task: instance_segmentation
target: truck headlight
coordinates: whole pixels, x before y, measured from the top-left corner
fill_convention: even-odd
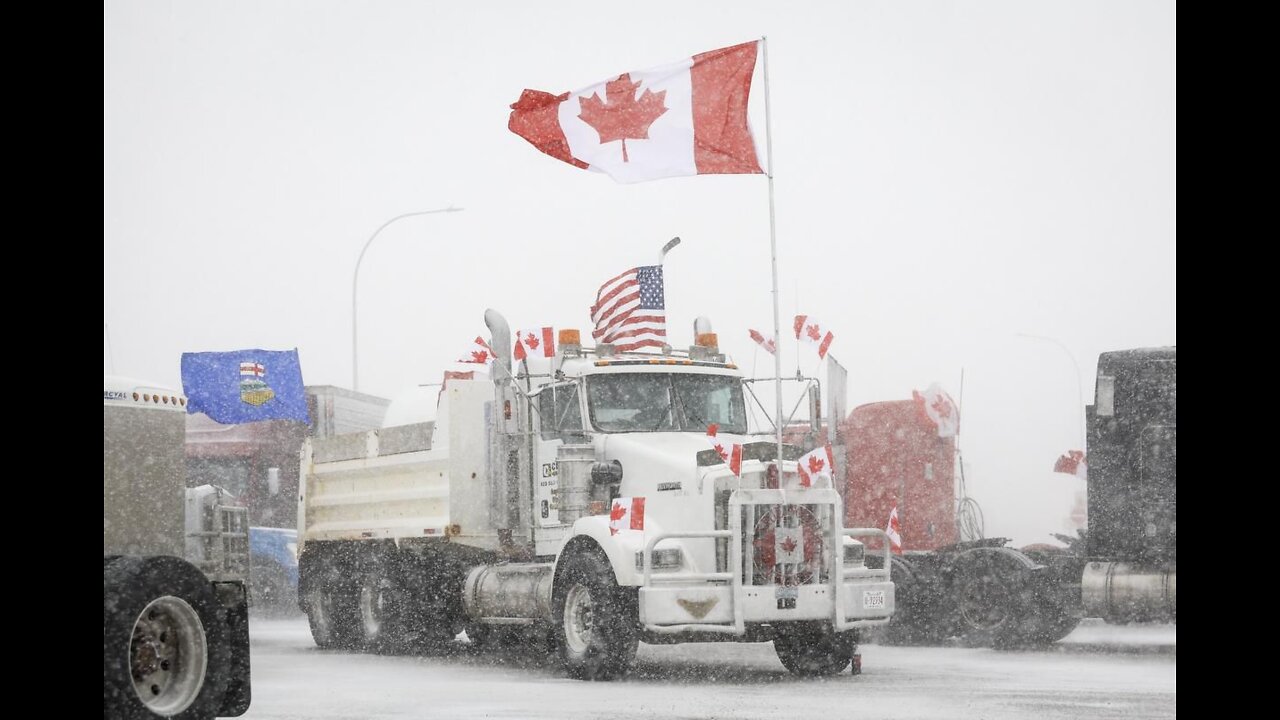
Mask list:
[[[671,548],[667,549],[657,549],[652,552],[652,566],[654,570],[666,570],[679,569],[683,563],[682,551],[678,548]],[[636,552],[636,567],[637,571],[643,571],[644,563],[644,555],[643,551]]]
[[[843,564],[846,566],[860,566],[864,564],[865,548],[864,544],[852,538],[845,536],[843,544]]]

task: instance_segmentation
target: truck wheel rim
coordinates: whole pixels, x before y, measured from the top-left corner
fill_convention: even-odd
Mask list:
[[[1007,601],[1007,593],[1002,585],[984,576],[966,585],[961,594],[960,603],[961,613],[969,627],[984,630],[989,630],[1000,626],[1005,620],[1008,613],[1005,605]]]
[[[361,589],[360,600],[360,611],[365,633],[367,638],[373,638],[379,634],[382,622],[382,591],[378,588],[366,586]]]
[[[196,610],[183,599],[172,596],[163,596],[148,603],[134,623],[129,650],[130,668],[134,689],[142,703],[155,714],[166,716],[180,713],[192,704],[202,689],[208,664],[207,649],[203,625]]]
[[[565,630],[566,643],[571,651],[576,654],[585,654],[591,643],[593,620],[593,604],[590,592],[587,588],[581,585],[574,585],[568,592],[566,597],[563,622]]]
[[[312,591],[309,595],[308,614],[323,640],[328,641],[331,637],[331,629],[329,625],[330,610],[328,606],[328,599],[324,594],[318,591]]]

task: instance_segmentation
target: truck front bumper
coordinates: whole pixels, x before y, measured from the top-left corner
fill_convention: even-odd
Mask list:
[[[735,588],[729,585],[684,585],[664,584],[640,588],[640,621],[647,630],[662,633],[715,629],[705,626],[718,626],[723,633],[736,630],[735,610],[740,610],[742,624],[832,620],[839,616],[843,627],[859,627],[887,623],[894,609],[894,584],[886,580],[867,579],[844,583],[839,614],[837,614],[835,585],[769,586],[739,586],[735,599]]]

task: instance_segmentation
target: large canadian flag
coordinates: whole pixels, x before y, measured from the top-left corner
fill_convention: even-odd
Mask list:
[[[625,73],[576,91],[556,94],[527,89],[512,107],[508,128],[548,155],[580,168],[606,173],[617,181],[626,183],[700,174],[762,174],[747,115],[749,99],[759,40],[692,56],[666,66]]]

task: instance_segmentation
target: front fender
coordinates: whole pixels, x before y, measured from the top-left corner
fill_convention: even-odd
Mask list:
[[[566,542],[564,551],[556,558],[557,572],[560,563],[578,544],[588,540],[603,550],[620,586],[640,586],[644,574],[636,569],[636,554],[643,550],[647,538],[663,530],[652,518],[646,518],[644,531],[624,530],[611,534],[608,515],[585,516],[574,523],[570,540]],[[659,543],[663,548],[680,546],[676,540],[669,540]]]

